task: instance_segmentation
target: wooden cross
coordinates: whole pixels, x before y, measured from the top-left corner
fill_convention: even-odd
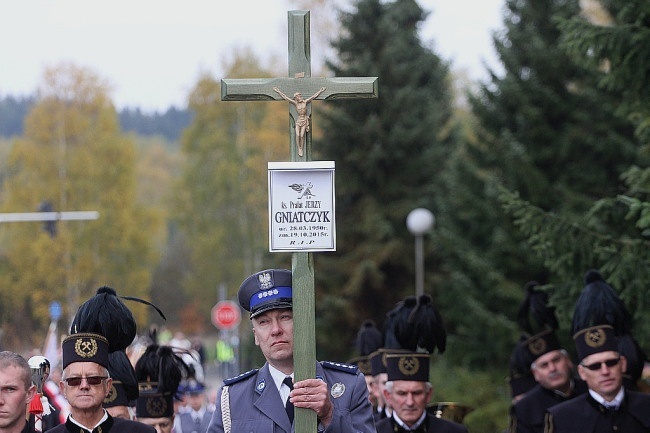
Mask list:
[[[351,98],[378,98],[378,77],[320,78],[311,78],[310,49],[310,18],[309,11],[288,11],[288,38],[289,78],[253,79],[221,79],[222,101],[253,101],[286,100],[290,102],[290,152],[292,161],[311,161],[311,135],[309,128],[311,121],[311,100]],[[295,252],[292,256],[293,312],[294,320],[294,380],[298,381],[315,377],[316,354],[315,345],[315,309],[313,257],[311,253]],[[296,408],[294,424],[296,433],[314,432],[318,429],[315,411]],[[299,97],[306,94],[305,99]]]

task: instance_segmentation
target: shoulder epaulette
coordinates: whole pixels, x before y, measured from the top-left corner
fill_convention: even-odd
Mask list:
[[[253,369],[251,370],[234,377],[227,379],[224,380],[224,385],[230,385],[236,383],[253,375],[257,373],[259,369]]]
[[[344,363],[325,361],[321,361],[321,365],[325,368],[327,368],[345,372],[352,374],[357,374],[359,370],[357,365],[355,365]]]

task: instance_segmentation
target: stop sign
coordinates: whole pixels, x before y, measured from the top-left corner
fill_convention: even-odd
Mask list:
[[[211,314],[212,324],[221,330],[231,330],[239,325],[241,318],[241,314],[239,305],[232,301],[225,300],[218,302],[212,309]]]

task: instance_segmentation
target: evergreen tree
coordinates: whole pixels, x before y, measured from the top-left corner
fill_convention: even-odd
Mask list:
[[[588,211],[577,215],[566,212],[549,212],[511,192],[503,192],[502,199],[509,214],[514,216],[530,247],[557,276],[553,300],[566,319],[572,312],[572,303],[584,285],[580,274],[589,268],[599,268],[608,281],[619,293],[634,317],[634,335],[644,348],[650,347],[647,282],[650,276],[647,265],[650,260],[648,239],[650,224],[650,172],[647,155],[649,114],[647,101],[650,95],[647,73],[650,69],[650,56],[648,52],[650,41],[650,5],[644,1],[608,1],[602,3],[607,9],[599,9],[587,17],[576,17],[561,20],[562,43],[583,67],[599,79],[598,84],[614,98],[619,98],[620,103],[614,107],[617,113],[634,123],[639,141],[645,145],[622,176],[625,188],[620,191],[604,191],[593,200]]]
[[[614,114],[621,98],[598,90],[596,74],[581,67],[560,45],[561,34],[556,19],[571,17],[579,13],[577,2],[568,0],[508,0],[504,22],[505,30],[495,35],[494,42],[504,69],[502,76],[491,71],[491,79],[471,101],[478,124],[476,137],[465,144],[452,158],[446,176],[447,190],[441,207],[450,218],[445,224],[443,243],[451,272],[450,292],[465,294],[455,306],[460,311],[468,312],[473,321],[463,329],[469,345],[462,358],[465,362],[483,363],[486,358],[503,367],[520,330],[514,321],[516,309],[524,294],[522,288],[527,281],[556,282],[554,276],[512,223],[512,217],[500,206],[499,195],[504,187],[542,209],[574,215],[585,213],[596,197],[616,193],[624,186],[619,176],[637,156],[639,150],[630,124]],[[578,279],[586,269],[573,268],[574,278]],[[560,328],[569,329],[566,319]]]
[[[354,6],[354,10],[341,16],[342,34],[333,44],[339,59],[327,64],[335,76],[379,76],[379,99],[332,102],[318,120],[324,135],[314,143],[314,153],[321,159],[336,161],[337,252],[317,255],[317,327],[328,331],[320,333],[318,349],[334,359],[351,356],[354,335],[364,319],[373,319],[381,325],[387,312],[399,301],[414,293],[413,237],[407,230],[405,222],[409,212],[416,207],[426,207],[435,213],[434,200],[441,170],[452,142],[450,123],[452,112],[448,65],[418,39],[417,27],[427,16],[415,1],[384,2],[377,0],[359,0]],[[427,275],[424,292],[436,295],[435,276]],[[426,251],[427,267],[434,268],[435,257],[431,251]]]

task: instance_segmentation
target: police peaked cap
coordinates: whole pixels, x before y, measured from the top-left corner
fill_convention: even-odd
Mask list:
[[[275,309],[292,308],[292,275],[291,271],[284,269],[270,269],[258,272],[250,276],[243,281],[238,292],[238,299],[241,307],[250,312],[250,319],[264,312]]]

